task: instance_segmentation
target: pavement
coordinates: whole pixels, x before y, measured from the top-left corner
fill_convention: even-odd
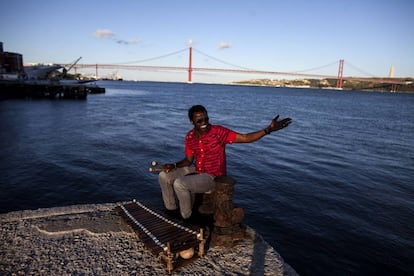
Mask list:
[[[122,203],[109,203],[105,204],[78,205],[34,210],[26,210],[0,214],[0,275],[161,275],[166,274],[166,267],[160,260],[159,256],[154,256],[145,246],[132,229],[114,209]],[[251,228],[247,226],[246,238],[230,248],[222,247],[207,247],[205,256],[175,271],[172,275],[298,275],[269,244]]]

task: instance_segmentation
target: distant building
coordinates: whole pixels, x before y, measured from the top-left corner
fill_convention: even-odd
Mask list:
[[[18,79],[24,75],[23,57],[22,54],[10,52],[4,52],[3,47],[3,42],[0,42],[0,79]]]

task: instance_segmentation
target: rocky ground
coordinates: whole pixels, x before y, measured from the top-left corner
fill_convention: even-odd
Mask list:
[[[0,275],[161,275],[166,274],[166,267],[159,258],[146,249],[144,245],[132,230],[114,210],[118,203],[94,205],[82,205],[44,209],[13,212],[0,215]],[[231,248],[213,247],[207,247],[205,256],[175,271],[175,275],[297,275],[295,271],[285,262],[277,252],[249,227],[247,227],[247,237]]]

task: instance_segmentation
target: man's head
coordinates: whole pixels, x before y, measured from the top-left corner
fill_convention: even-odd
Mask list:
[[[188,112],[188,116],[191,122],[192,122],[196,129],[200,131],[207,130],[209,124],[209,120],[207,111],[205,107],[201,105],[195,105],[190,108]]]
[[[201,112],[206,114],[207,117],[207,111],[205,107],[201,105],[195,105],[191,107],[188,111],[188,116],[190,121],[193,121],[193,117],[195,113],[199,113]]]

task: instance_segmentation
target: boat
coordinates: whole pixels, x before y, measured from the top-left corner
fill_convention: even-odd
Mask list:
[[[58,64],[31,64],[33,65],[28,65],[24,66],[24,79],[29,80],[36,80],[47,79],[50,74],[62,68],[63,68],[63,66]]]

